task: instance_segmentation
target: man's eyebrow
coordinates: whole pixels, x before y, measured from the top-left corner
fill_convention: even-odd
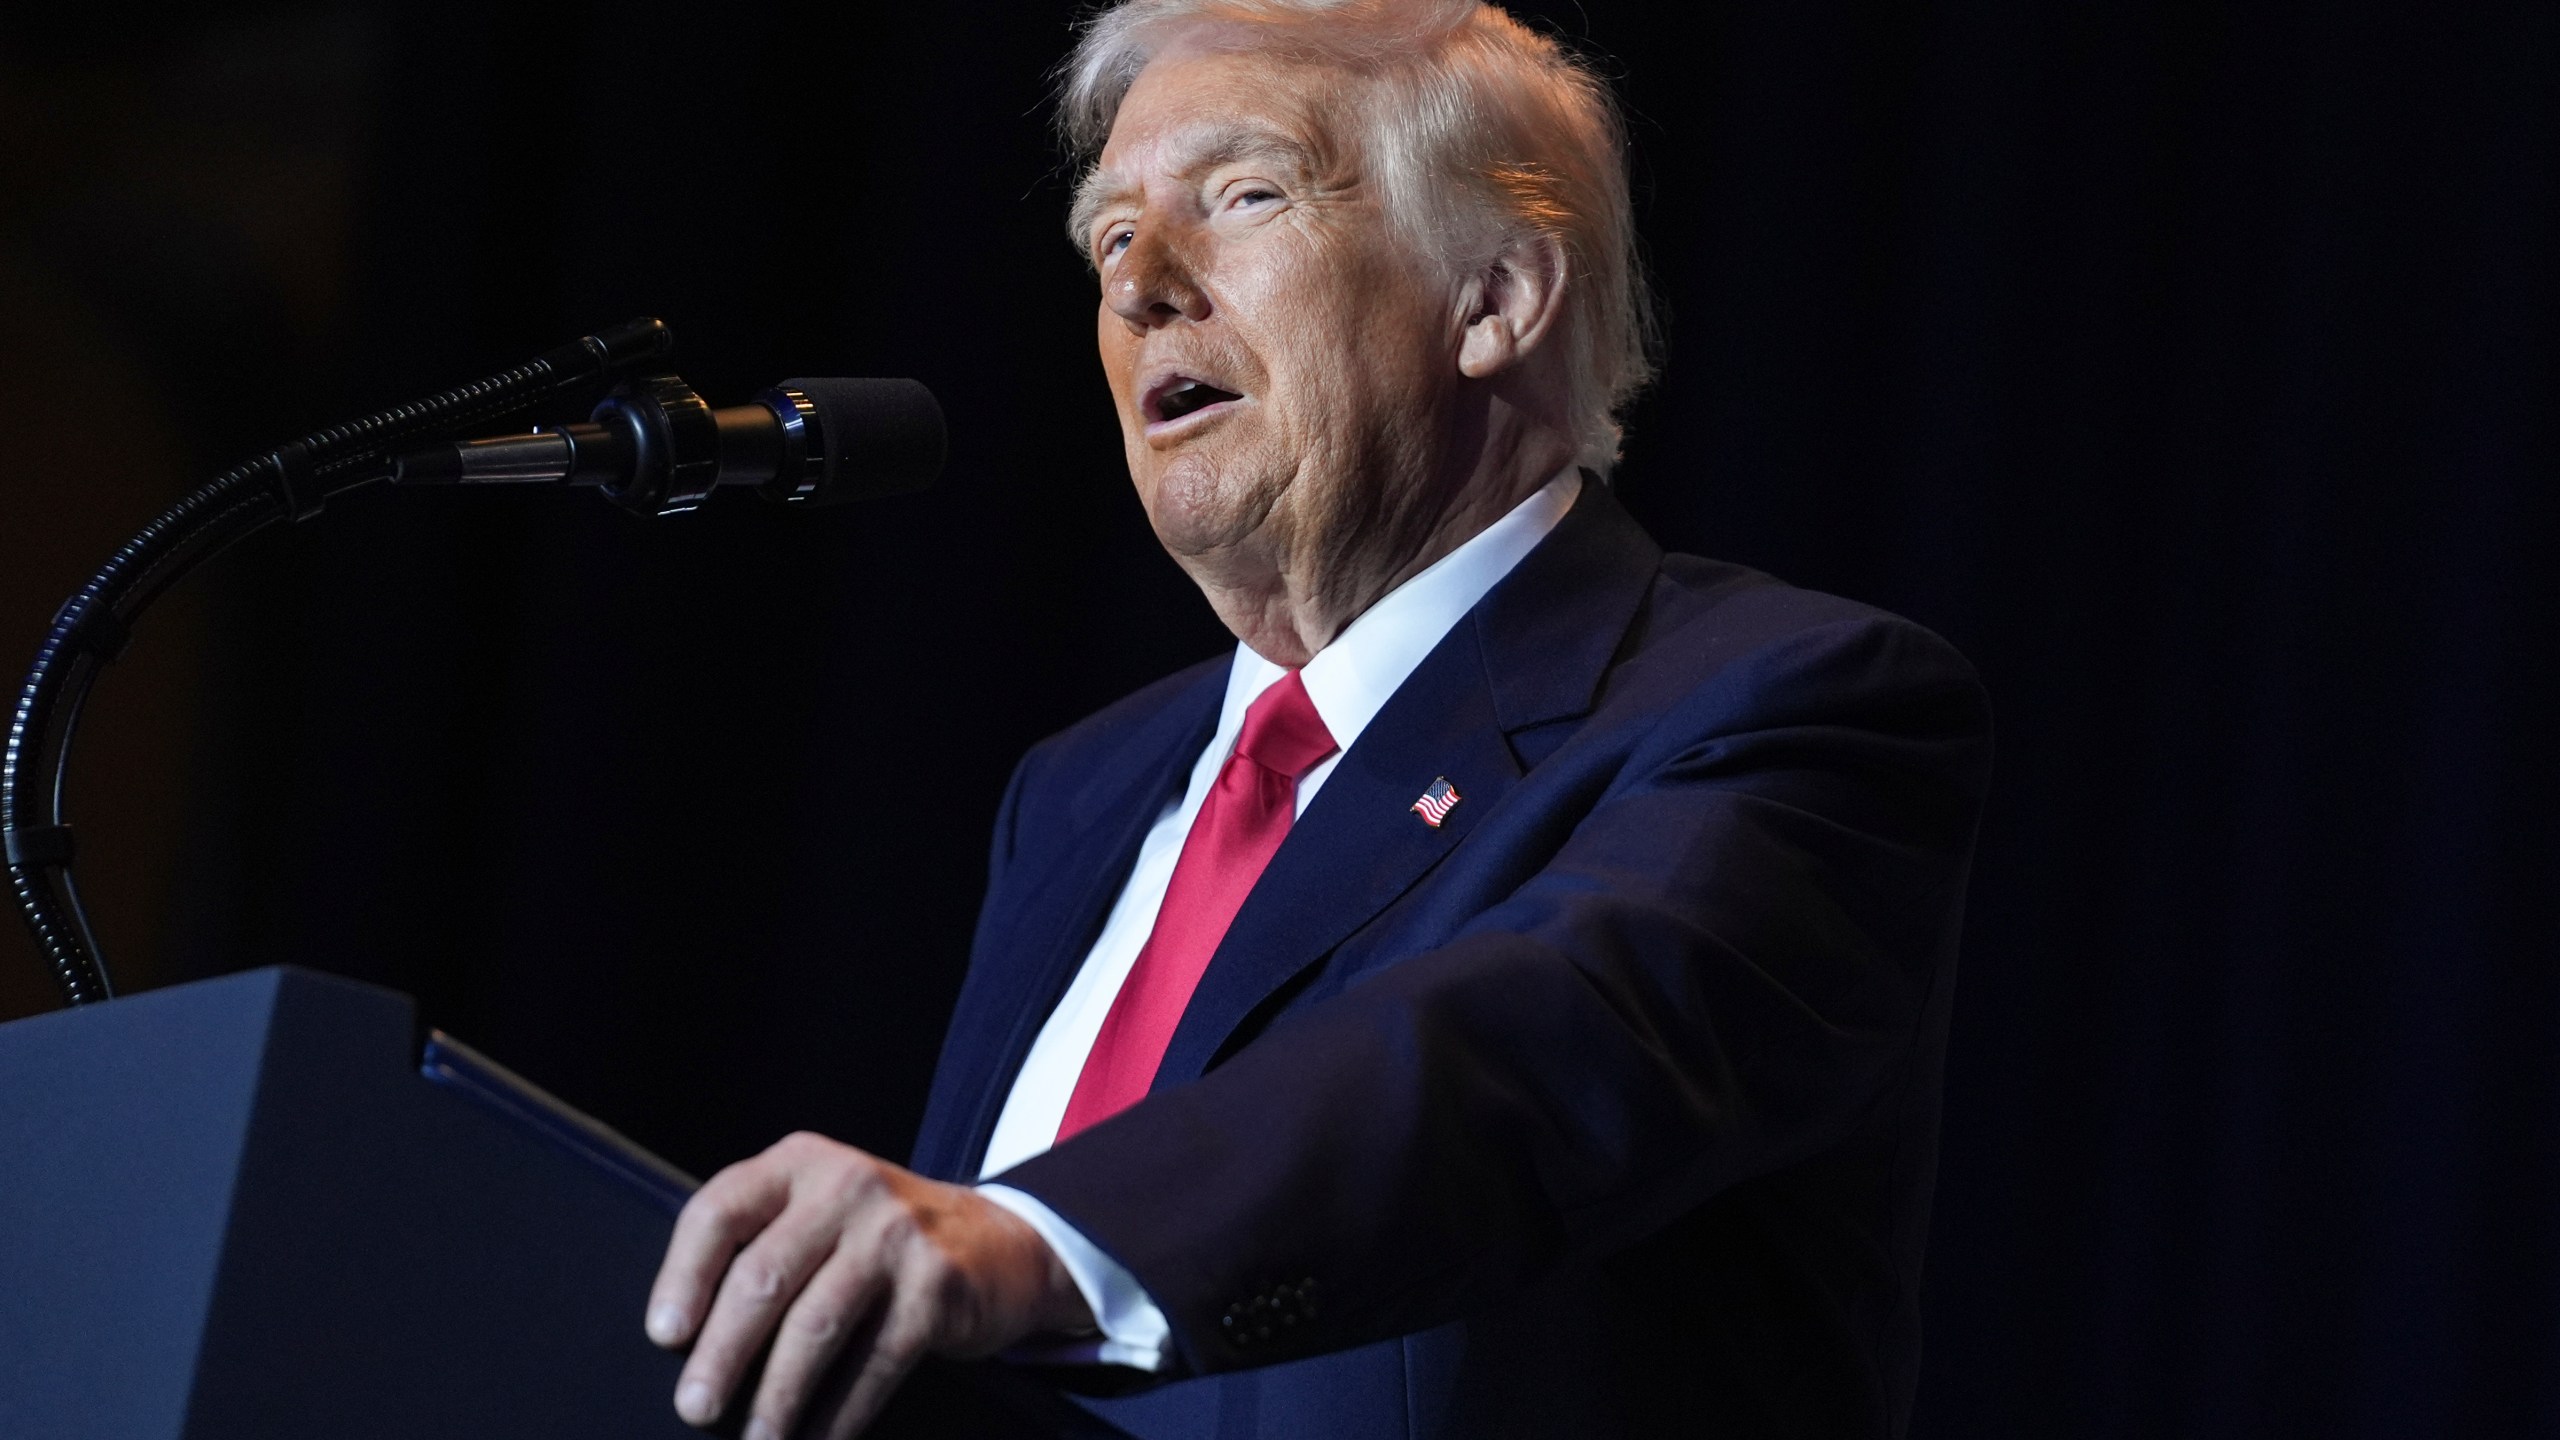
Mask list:
[[[1275,130],[1259,125],[1221,124],[1178,136],[1171,142],[1173,171],[1189,174],[1248,159],[1279,160],[1302,172],[1314,169],[1314,157],[1304,144]],[[1093,222],[1104,208],[1134,192],[1138,186],[1124,178],[1111,176],[1097,164],[1080,179],[1070,214],[1070,230],[1082,244],[1089,240]]]

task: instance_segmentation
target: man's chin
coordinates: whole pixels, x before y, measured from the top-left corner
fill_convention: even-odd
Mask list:
[[[1157,538],[1166,551],[1178,560],[1209,559],[1232,554],[1252,539],[1258,527],[1237,522],[1231,517],[1213,517],[1177,514],[1163,517],[1151,516]]]
[[[1167,551],[1177,557],[1206,557],[1233,550],[1261,532],[1286,484],[1257,479],[1202,454],[1185,454],[1162,468],[1151,487],[1142,483],[1139,490],[1156,534]]]

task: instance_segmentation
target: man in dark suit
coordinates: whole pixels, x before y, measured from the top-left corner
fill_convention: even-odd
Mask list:
[[[1091,156],[1072,226],[1103,286],[1097,337],[1153,526],[1240,640],[1236,652],[1160,682],[1034,748],[999,812],[986,905],[912,1170],[806,1135],[716,1176],[681,1218],[647,1320],[660,1343],[692,1346],[677,1407],[698,1423],[719,1415],[762,1348],[747,1435],[852,1434],[922,1354],[991,1355],[1097,1395],[1087,1410],[1136,1435],[1895,1435],[1907,1416],[1917,1354],[1916,1301],[1957,921],[1988,758],[1988,713],[1968,666],[1909,623],[1728,565],[1661,554],[1608,492],[1620,409],[1647,373],[1620,133],[1604,89],[1548,42],[1473,0],[1134,0],[1096,19],[1067,71],[1067,132]]]

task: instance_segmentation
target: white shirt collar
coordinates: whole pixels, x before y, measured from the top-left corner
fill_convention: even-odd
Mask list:
[[[1553,529],[1576,500],[1583,482],[1578,469],[1570,466],[1488,527],[1375,602],[1302,667],[1301,676],[1310,698],[1340,750],[1347,751],[1385,703],[1446,634]],[[1219,734],[1231,744],[1247,705],[1287,671],[1239,642],[1221,712]]]

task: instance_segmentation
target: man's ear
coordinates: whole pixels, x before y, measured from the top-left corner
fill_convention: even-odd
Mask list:
[[[1485,380],[1517,365],[1544,340],[1560,312],[1568,277],[1568,261],[1563,243],[1554,235],[1534,233],[1516,236],[1468,286],[1465,301],[1467,307],[1458,360],[1460,372],[1470,378]]]

